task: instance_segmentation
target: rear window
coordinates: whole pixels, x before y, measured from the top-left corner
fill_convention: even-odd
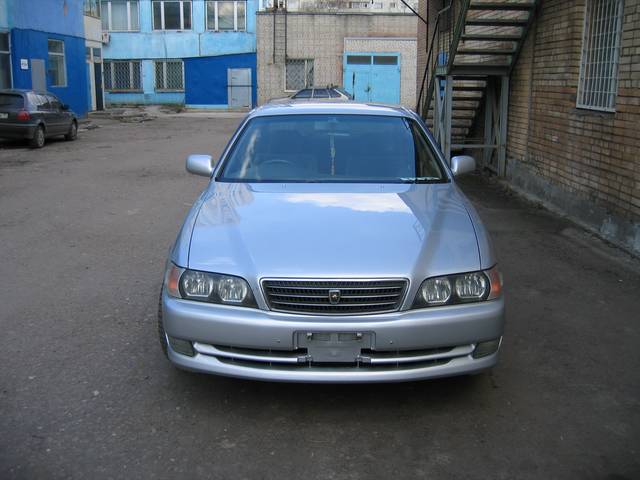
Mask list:
[[[0,94],[0,108],[24,108],[24,101],[22,96],[17,94]]]

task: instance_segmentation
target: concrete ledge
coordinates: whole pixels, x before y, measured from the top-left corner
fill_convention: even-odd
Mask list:
[[[554,212],[568,217],[581,226],[617,246],[640,258],[640,223],[616,215],[586,196],[573,193],[538,176],[527,166],[515,159],[509,158],[507,175],[508,185],[518,193],[530,199],[541,202],[545,207]]]

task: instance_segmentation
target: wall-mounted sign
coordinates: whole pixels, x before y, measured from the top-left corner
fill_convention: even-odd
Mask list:
[[[20,66],[22,70],[28,70],[28,59],[20,59]]]

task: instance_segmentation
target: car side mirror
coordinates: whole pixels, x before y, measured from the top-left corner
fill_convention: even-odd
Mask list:
[[[62,104],[61,106],[61,110],[66,111],[68,111],[70,108],[68,104]]]
[[[192,154],[187,157],[186,164],[186,170],[190,173],[202,176],[211,177],[213,170],[213,164],[211,155],[197,154]]]
[[[454,156],[451,160],[451,170],[454,176],[458,176],[474,172],[476,168],[476,164],[474,158],[470,156],[464,155],[459,156]]]

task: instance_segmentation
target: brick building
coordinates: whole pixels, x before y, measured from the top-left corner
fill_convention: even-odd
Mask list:
[[[312,0],[308,1],[287,2],[285,7],[274,8],[267,2],[257,15],[257,47],[258,103],[288,96],[297,90],[310,86],[341,85],[358,100],[388,103],[400,103],[413,108],[416,100],[416,17],[400,2],[386,0],[379,2],[351,2],[341,1],[325,2]]]
[[[429,22],[418,27],[418,88],[423,87],[422,114],[436,128],[433,100],[449,78],[453,83],[449,132],[441,135],[452,151],[468,151],[490,168],[494,148],[498,159],[496,173],[505,176],[515,187],[536,197],[598,232],[604,237],[636,253],[640,253],[640,49],[640,0],[560,0],[516,1],[502,8],[498,5],[508,2],[454,1],[446,13],[437,14],[450,3],[440,0],[421,0],[419,11]],[[502,130],[486,135],[491,128],[488,98],[493,98],[503,111],[494,116],[496,126],[503,122]],[[462,97],[462,105],[477,107],[465,125],[456,115]],[[456,89],[475,86],[477,93],[454,93]],[[492,94],[489,88],[505,77],[505,83]],[[429,58],[430,41],[435,31],[436,39]],[[440,104],[447,106],[446,93],[441,92]],[[429,93],[428,86],[432,78],[434,87]],[[422,81],[427,66],[426,82]]]

